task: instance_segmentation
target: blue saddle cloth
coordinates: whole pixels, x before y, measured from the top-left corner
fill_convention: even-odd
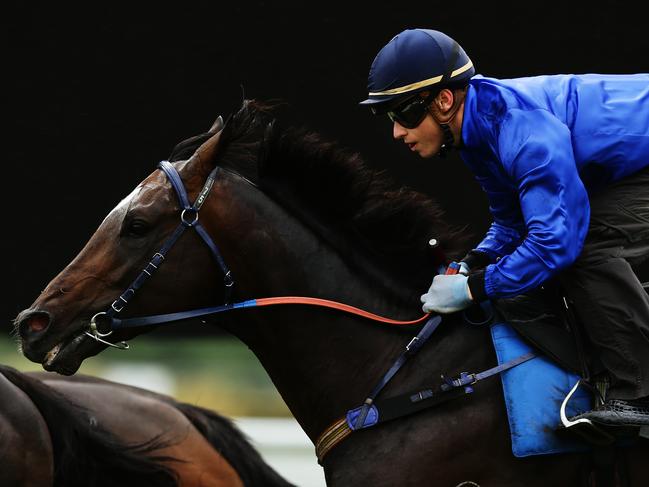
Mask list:
[[[579,379],[577,375],[568,372],[543,356],[538,356],[500,374],[503,388],[511,436],[513,454],[517,457],[569,452],[589,451],[590,447],[582,442],[558,435],[554,432],[560,424],[560,407],[565,397]],[[533,350],[510,325],[503,323],[496,323],[491,326],[491,333],[499,365]],[[592,396],[581,388],[575,392],[566,410],[568,417],[591,409]]]

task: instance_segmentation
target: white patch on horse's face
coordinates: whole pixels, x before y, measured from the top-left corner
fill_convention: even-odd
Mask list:
[[[114,221],[121,222],[125,216],[132,202],[139,193],[143,188],[145,184],[140,184],[128,195],[119,202],[107,215],[102,222],[102,226],[110,219]]]

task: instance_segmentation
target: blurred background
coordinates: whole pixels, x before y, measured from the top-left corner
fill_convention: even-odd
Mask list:
[[[389,171],[397,181],[428,193],[441,203],[450,222],[464,226],[478,239],[490,222],[485,196],[456,155],[444,160],[421,161],[392,139],[389,121],[372,117],[356,104],[365,97],[368,68],[378,50],[394,35],[405,28],[422,27],[443,30],[463,45],[481,75],[501,77],[590,72],[621,73],[647,72],[649,45],[644,18],[631,3],[528,2],[522,3],[410,1],[381,4],[374,2],[276,2],[254,0],[231,2],[121,3],[22,3],[4,7],[2,23],[3,74],[2,111],[7,129],[3,132],[3,287],[0,361],[26,371],[40,368],[18,355],[11,333],[12,318],[33,301],[41,289],[75,256],[103,218],[180,140],[205,131],[219,114],[226,116],[238,106],[242,97],[286,100],[296,121],[361,152],[369,164]],[[86,362],[80,372],[149,387],[237,418],[282,473],[302,485],[324,485],[313,451],[255,357],[244,346],[214,328],[179,324],[150,336],[138,337],[129,353],[110,350]],[[267,439],[280,437],[284,443],[269,446]]]

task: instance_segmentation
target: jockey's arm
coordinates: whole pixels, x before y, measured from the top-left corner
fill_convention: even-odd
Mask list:
[[[588,196],[577,170],[568,128],[545,110],[526,111],[512,110],[503,124],[498,141],[501,162],[508,175],[517,187],[519,205],[525,228],[525,236],[509,254],[496,256],[501,258],[481,271],[472,274],[469,278],[469,286],[475,301],[480,301],[491,298],[514,296],[534,288],[574,262],[580,253],[588,230],[590,211]],[[490,232],[476,250],[495,247],[492,243],[493,235],[509,236],[502,228],[492,225]],[[500,246],[502,253],[508,249],[504,246]],[[509,242],[515,242],[512,233]]]

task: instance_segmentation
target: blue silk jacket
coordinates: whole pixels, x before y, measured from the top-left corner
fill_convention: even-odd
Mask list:
[[[619,75],[557,75],[501,80],[477,76],[471,79],[465,102],[461,155],[488,196],[493,222],[485,237],[475,250],[488,254],[492,263],[484,271],[484,290],[488,298],[515,296],[534,288],[574,262],[581,252],[590,220],[589,196],[606,186],[649,165],[649,74]]]

